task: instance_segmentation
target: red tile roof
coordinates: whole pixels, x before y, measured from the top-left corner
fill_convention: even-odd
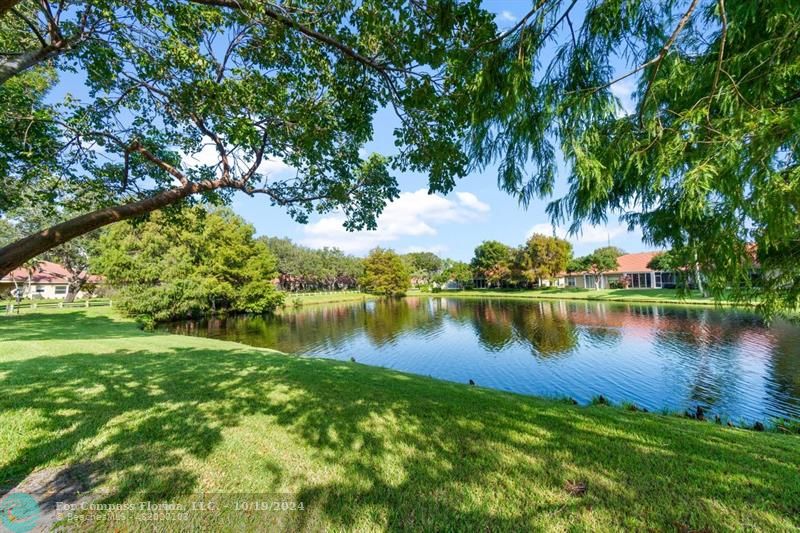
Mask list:
[[[642,253],[625,254],[618,257],[618,263],[619,267],[612,273],[645,272],[653,272],[652,269],[647,268],[647,264],[657,255],[662,252],[640,252]]]
[[[618,257],[618,268],[613,271],[607,272],[603,274],[618,274],[642,272],[653,272],[652,269],[647,268],[647,264],[657,255],[664,252],[644,252],[629,254],[624,254]],[[569,273],[563,272],[556,277],[561,277],[573,275],[580,275],[589,272],[573,272]]]
[[[31,274],[31,279],[33,283],[45,284],[50,283],[68,283],[69,277],[69,273],[62,265],[47,261],[41,261],[35,268]],[[15,280],[19,282],[26,282],[28,279],[28,269],[20,267],[14,270],[2,278],[0,281],[5,282],[12,282]],[[90,275],[88,281],[92,283],[96,283],[102,281],[102,276]]]

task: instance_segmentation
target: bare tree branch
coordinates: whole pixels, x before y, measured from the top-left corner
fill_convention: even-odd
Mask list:
[[[670,37],[661,49],[655,60],[655,68],[653,73],[648,82],[640,104],[639,115],[639,124],[642,125],[643,115],[643,111],[650,92],[652,85],[656,78],[660,69],[661,64],[680,33],[688,22],[693,12],[697,5],[699,0],[693,0],[689,7],[680,20],[678,24]]]
[[[40,31],[36,24],[32,21],[25,15],[21,12],[15,8],[11,8],[10,12],[19,18],[24,21],[29,28],[35,35],[44,48],[50,45],[43,35]]]
[[[725,7],[724,0],[718,0],[718,4],[719,8],[722,26],[721,32],[720,49],[715,72],[711,93],[712,97],[716,94],[723,61],[727,35],[727,17]]]

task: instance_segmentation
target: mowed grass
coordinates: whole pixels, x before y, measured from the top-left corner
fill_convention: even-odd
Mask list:
[[[703,297],[699,291],[693,291],[687,295],[680,295],[676,289],[601,289],[597,290],[578,288],[549,288],[538,290],[517,290],[479,289],[459,291],[443,291],[436,295],[445,295],[449,297],[492,297],[542,299],[555,299],[564,300],[568,299],[631,302],[676,304],[726,305],[728,302],[717,302],[712,298]]]
[[[296,302],[302,305],[328,303],[333,303],[357,301],[362,301],[375,298],[375,296],[370,294],[357,292],[332,292],[310,293],[291,293],[287,292],[285,295],[284,304],[287,309],[291,309]]]
[[[42,468],[76,464],[97,487],[109,491],[104,502],[137,502],[149,498],[172,502],[196,500],[196,493],[254,493],[303,503],[304,511],[245,513],[233,510],[193,515],[207,530],[375,530],[409,528],[427,530],[720,530],[745,529],[784,531],[800,528],[800,437],[757,432],[603,406],[582,407],[439,381],[351,363],[298,357],[216,340],[141,332],[131,322],[115,317],[108,308],[21,315],[0,320],[0,485],[11,486]],[[565,488],[568,483],[586,483],[585,495],[573,495]],[[153,524],[122,523],[117,529],[153,529]]]

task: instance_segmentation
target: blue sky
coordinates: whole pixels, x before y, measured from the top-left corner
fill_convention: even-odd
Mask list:
[[[389,247],[401,252],[427,250],[453,259],[470,260],[476,245],[485,240],[495,239],[514,246],[520,244],[533,232],[552,234],[553,229],[545,212],[547,200],[533,200],[526,210],[512,197],[497,188],[496,170],[492,167],[482,172],[470,174],[461,180],[449,195],[427,195],[427,177],[416,173],[395,173],[402,191],[400,198],[386,208],[375,231],[347,232],[341,227],[342,217],[335,213],[312,217],[308,224],[297,224],[280,208],[269,206],[265,199],[237,194],[233,203],[234,210],[253,224],[259,235],[288,237],[299,243],[315,247],[332,246],[357,255],[363,255],[376,246]],[[584,227],[582,234],[567,237],[573,244],[576,254],[585,254],[609,242],[630,252],[647,250],[639,231],[630,232],[613,217],[604,227]],[[392,132],[398,120],[391,111],[383,110],[376,115],[374,122],[375,137],[366,147],[367,151],[390,155],[395,153]],[[510,27],[531,8],[528,0],[486,2],[486,6],[497,14],[499,27]],[[625,108],[630,106],[630,95],[635,82],[626,80],[612,87]],[[562,167],[555,191],[556,196],[565,193],[566,177]],[[272,161],[272,170],[276,175],[292,171],[278,161]],[[564,237],[565,231],[558,227],[557,233]]]

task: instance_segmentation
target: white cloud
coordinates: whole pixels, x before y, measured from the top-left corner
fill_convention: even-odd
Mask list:
[[[465,223],[476,220],[490,210],[489,206],[481,201],[472,193],[456,193],[455,201],[436,194],[428,194],[424,188],[414,192],[403,192],[398,199],[387,205],[378,219],[377,230],[349,232],[342,226],[345,220],[344,214],[339,213],[327,216],[302,228],[305,235],[300,241],[305,245],[313,247],[337,247],[346,252],[357,253],[366,251],[379,245],[386,245],[404,237],[420,237],[437,235],[436,225],[448,223]]]
[[[614,245],[614,239],[618,237],[625,236],[628,232],[627,226],[622,224],[618,224],[613,226],[606,225],[602,226],[583,226],[578,234],[571,236],[568,233],[568,229],[563,227],[556,227],[555,232],[556,236],[566,239],[575,244],[607,244],[610,240]],[[543,234],[548,236],[553,235],[553,227],[551,224],[544,223],[535,225],[528,231],[527,238],[536,233]]]
[[[488,212],[490,209],[489,205],[479,200],[475,194],[467,192],[456,192],[455,194],[459,200],[463,205],[476,211],[482,213]]]
[[[219,164],[219,155],[212,140],[206,137],[203,146],[200,151],[183,157],[183,164],[190,168],[196,168],[202,166],[207,166],[214,167]],[[278,157],[268,156],[263,159],[258,171],[270,177],[287,177],[295,171],[292,167],[286,164],[284,160]],[[252,159],[246,160],[240,159],[234,163],[239,165],[237,168],[241,169],[252,163]]]
[[[616,112],[619,117],[632,114],[635,110],[635,108],[632,95],[636,87],[633,79],[627,78],[617,82],[610,87],[612,94],[620,100],[621,108]]]
[[[517,16],[515,15],[511,12],[507,10],[502,10],[498,17],[503,20],[512,23],[517,21]]]
[[[286,164],[284,160],[278,157],[269,157],[264,159],[259,167],[259,171],[266,174],[271,177],[274,177],[279,175],[284,176],[294,173],[295,169],[287,164]]]
[[[183,163],[190,168],[195,168],[201,166],[215,166],[219,161],[218,154],[214,146],[210,141],[204,144],[201,150],[196,153],[184,156]]]

